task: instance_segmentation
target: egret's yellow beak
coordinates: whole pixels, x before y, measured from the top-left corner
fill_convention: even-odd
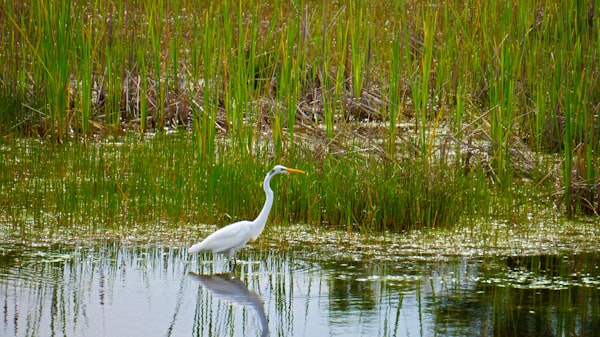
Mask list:
[[[287,171],[287,172],[294,173],[300,173],[304,174],[306,172],[298,169],[288,168],[283,169]]]

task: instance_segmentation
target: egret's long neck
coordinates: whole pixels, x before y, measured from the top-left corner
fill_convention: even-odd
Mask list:
[[[273,202],[274,194],[270,186],[270,181],[273,175],[269,174],[264,179],[263,187],[266,195],[266,200],[264,205],[262,209],[254,222],[257,227],[255,229],[259,234],[264,227],[269,216],[270,211],[272,207]]]

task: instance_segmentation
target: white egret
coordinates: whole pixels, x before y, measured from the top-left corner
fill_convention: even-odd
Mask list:
[[[256,219],[252,221],[244,220],[230,224],[218,230],[207,237],[202,241],[192,246],[188,250],[189,254],[201,252],[209,252],[224,254],[228,255],[230,260],[234,259],[234,269],[236,265],[235,254],[250,241],[256,240],[263,230],[267,221],[273,203],[274,193],[270,186],[270,182],[273,176],[283,173],[305,173],[304,171],[285,167],[280,165],[277,165],[265,176],[263,186],[266,196],[266,200],[262,209]]]

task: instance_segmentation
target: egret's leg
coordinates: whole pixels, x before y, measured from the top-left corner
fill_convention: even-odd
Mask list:
[[[229,263],[229,267],[230,271],[235,271],[237,265],[237,261],[235,256],[231,257],[230,256]],[[233,264],[232,266],[232,262],[233,260]]]

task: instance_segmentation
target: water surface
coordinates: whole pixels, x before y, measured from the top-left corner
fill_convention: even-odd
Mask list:
[[[510,255],[479,256],[424,254],[413,254],[395,258],[370,251],[368,245],[349,252],[340,245],[289,244],[286,248],[277,248],[281,241],[269,242],[243,250],[235,273],[228,273],[227,261],[221,257],[213,258],[210,254],[189,257],[184,246],[139,245],[113,241],[88,247],[57,244],[41,247],[6,245],[0,247],[0,292],[3,298],[0,336],[344,336],[542,336],[597,335],[600,324],[600,273],[597,252],[579,252],[536,255]]]

